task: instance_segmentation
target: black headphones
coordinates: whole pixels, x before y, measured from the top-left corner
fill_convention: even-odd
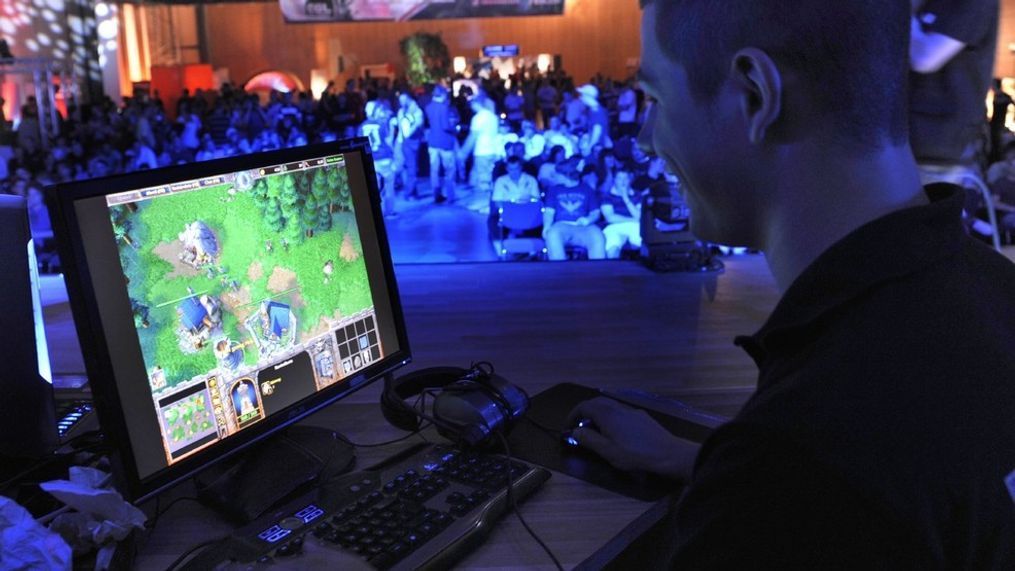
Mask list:
[[[468,369],[453,367],[436,367],[419,370],[398,378],[386,377],[384,390],[381,396],[381,407],[384,417],[395,427],[409,431],[419,431],[423,420],[433,421],[441,435],[466,447],[480,447],[488,443],[496,431],[505,432],[517,418],[521,417],[528,409],[529,398],[526,392],[495,373],[489,363],[479,363]],[[431,416],[406,401],[429,390],[436,392]]]

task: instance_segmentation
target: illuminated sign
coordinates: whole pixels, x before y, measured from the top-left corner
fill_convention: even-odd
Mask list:
[[[565,0],[279,0],[282,13],[287,22],[310,22],[333,21],[355,22],[364,21],[399,21],[462,18],[480,18],[563,14]]]

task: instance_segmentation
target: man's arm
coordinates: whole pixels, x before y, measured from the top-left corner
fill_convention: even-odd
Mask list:
[[[814,458],[812,451],[794,442],[792,436],[734,422],[717,430],[700,454],[691,483],[671,519],[674,552],[668,567],[684,569],[922,569],[944,567],[944,562],[931,560],[930,547],[922,543],[914,528],[894,515],[873,493],[862,492],[858,481]]]
[[[475,130],[471,130],[466,140],[458,151],[458,156],[459,160],[466,160],[471,154],[475,145],[477,137]]]
[[[506,195],[506,186],[505,177],[503,176],[497,178],[494,182],[491,200],[496,203],[499,202],[504,202],[507,200]]]
[[[624,221],[620,216],[616,214],[613,205],[609,203],[604,203],[601,207],[601,212],[607,224],[612,224]]]
[[[544,238],[549,230],[552,226],[554,222],[555,215],[555,211],[552,207],[546,206],[543,211],[543,227],[542,234]]]

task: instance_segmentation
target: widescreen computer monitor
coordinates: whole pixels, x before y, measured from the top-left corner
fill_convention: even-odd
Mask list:
[[[114,445],[113,468],[127,499],[141,500],[299,420],[409,362],[410,351],[381,212],[373,164],[364,139],[256,154],[61,185],[47,190],[75,321],[102,430]]]

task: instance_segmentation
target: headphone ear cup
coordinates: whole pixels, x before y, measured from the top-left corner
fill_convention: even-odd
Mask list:
[[[385,386],[381,396],[381,410],[384,417],[391,425],[402,430],[413,432],[419,429],[420,425],[420,420],[415,411],[400,398],[392,386],[398,381],[389,378],[385,380]]]
[[[446,387],[435,400],[433,407],[433,416],[438,422],[438,430],[444,436],[461,444],[471,447],[478,447],[486,444],[496,432],[504,433],[510,428],[514,419],[520,417],[528,409],[528,399],[526,394],[502,377],[495,375],[483,375],[475,378],[465,379]]]
[[[430,388],[440,388],[455,382],[466,374],[467,370],[456,367],[431,367],[412,372],[397,378],[387,377],[381,397],[381,409],[383,415],[388,422],[397,428],[408,431],[416,431],[420,429],[421,421],[418,412],[406,401],[411,398]]]

